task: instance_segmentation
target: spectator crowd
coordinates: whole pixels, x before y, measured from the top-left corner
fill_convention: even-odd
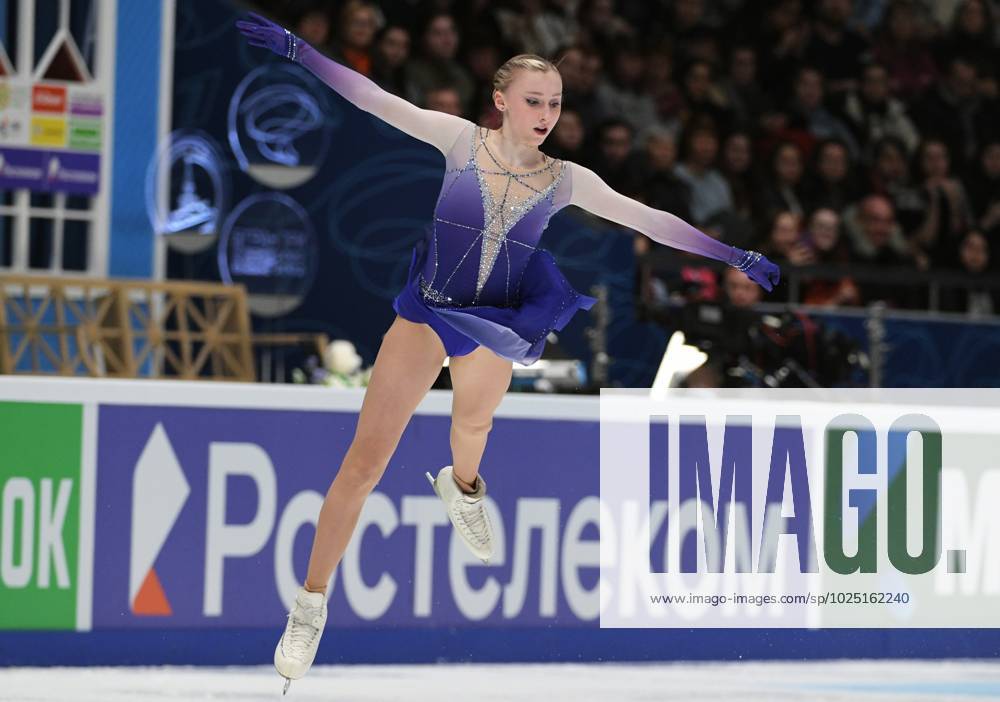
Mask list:
[[[822,305],[859,305],[879,298],[896,307],[920,307],[928,302],[896,285],[855,279],[850,268],[962,272],[965,285],[938,300],[943,310],[1000,315],[1000,295],[985,281],[1000,269],[1000,53],[998,8],[987,0],[478,0],[286,0],[266,8],[307,41],[391,91],[422,106],[459,115],[494,128],[501,121],[492,100],[492,74],[509,56],[526,51],[556,62],[563,79],[562,115],[542,151],[590,167],[619,192],[673,213],[730,244],[762,251],[785,269],[824,264],[844,266],[843,277],[803,278],[797,301]],[[687,258],[699,296],[725,296],[732,284]],[[674,284],[648,280],[644,283],[667,295]],[[660,246],[637,234],[636,252]]]

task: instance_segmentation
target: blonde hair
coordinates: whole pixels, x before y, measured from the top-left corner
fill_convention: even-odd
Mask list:
[[[550,61],[535,54],[519,54],[506,61],[494,74],[493,83],[494,90],[503,91],[509,86],[513,79],[515,70],[530,70],[540,72],[554,71],[558,73],[558,67]]]

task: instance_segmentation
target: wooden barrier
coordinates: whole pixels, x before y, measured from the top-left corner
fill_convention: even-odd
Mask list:
[[[255,376],[250,318],[244,286],[197,282],[158,282],[34,276],[3,276],[0,280],[0,373],[19,373],[130,378],[141,377],[239,381],[254,382]]]

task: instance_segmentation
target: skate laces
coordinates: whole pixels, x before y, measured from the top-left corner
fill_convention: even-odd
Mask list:
[[[297,658],[302,658],[306,655],[320,630],[323,617],[323,607],[306,607],[297,601],[295,606],[288,616],[289,624],[284,637],[284,646],[291,655]]]
[[[481,543],[486,543],[488,536],[488,524],[486,511],[481,498],[470,500],[465,496],[461,496],[457,511],[460,517],[462,522],[470,533]]]

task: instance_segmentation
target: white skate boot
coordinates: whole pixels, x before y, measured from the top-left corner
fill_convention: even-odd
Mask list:
[[[448,516],[459,534],[469,546],[475,555],[487,563],[492,554],[493,531],[485,507],[486,484],[481,475],[477,476],[476,490],[472,493],[464,493],[454,479],[452,466],[446,466],[440,470],[436,479],[427,471],[426,476],[437,494],[444,501]]]
[[[274,658],[275,668],[286,681],[282,692],[286,694],[291,681],[303,677],[311,666],[314,660],[327,618],[327,606],[325,593],[311,592],[300,587],[294,606],[288,616],[285,630],[275,649]]]

